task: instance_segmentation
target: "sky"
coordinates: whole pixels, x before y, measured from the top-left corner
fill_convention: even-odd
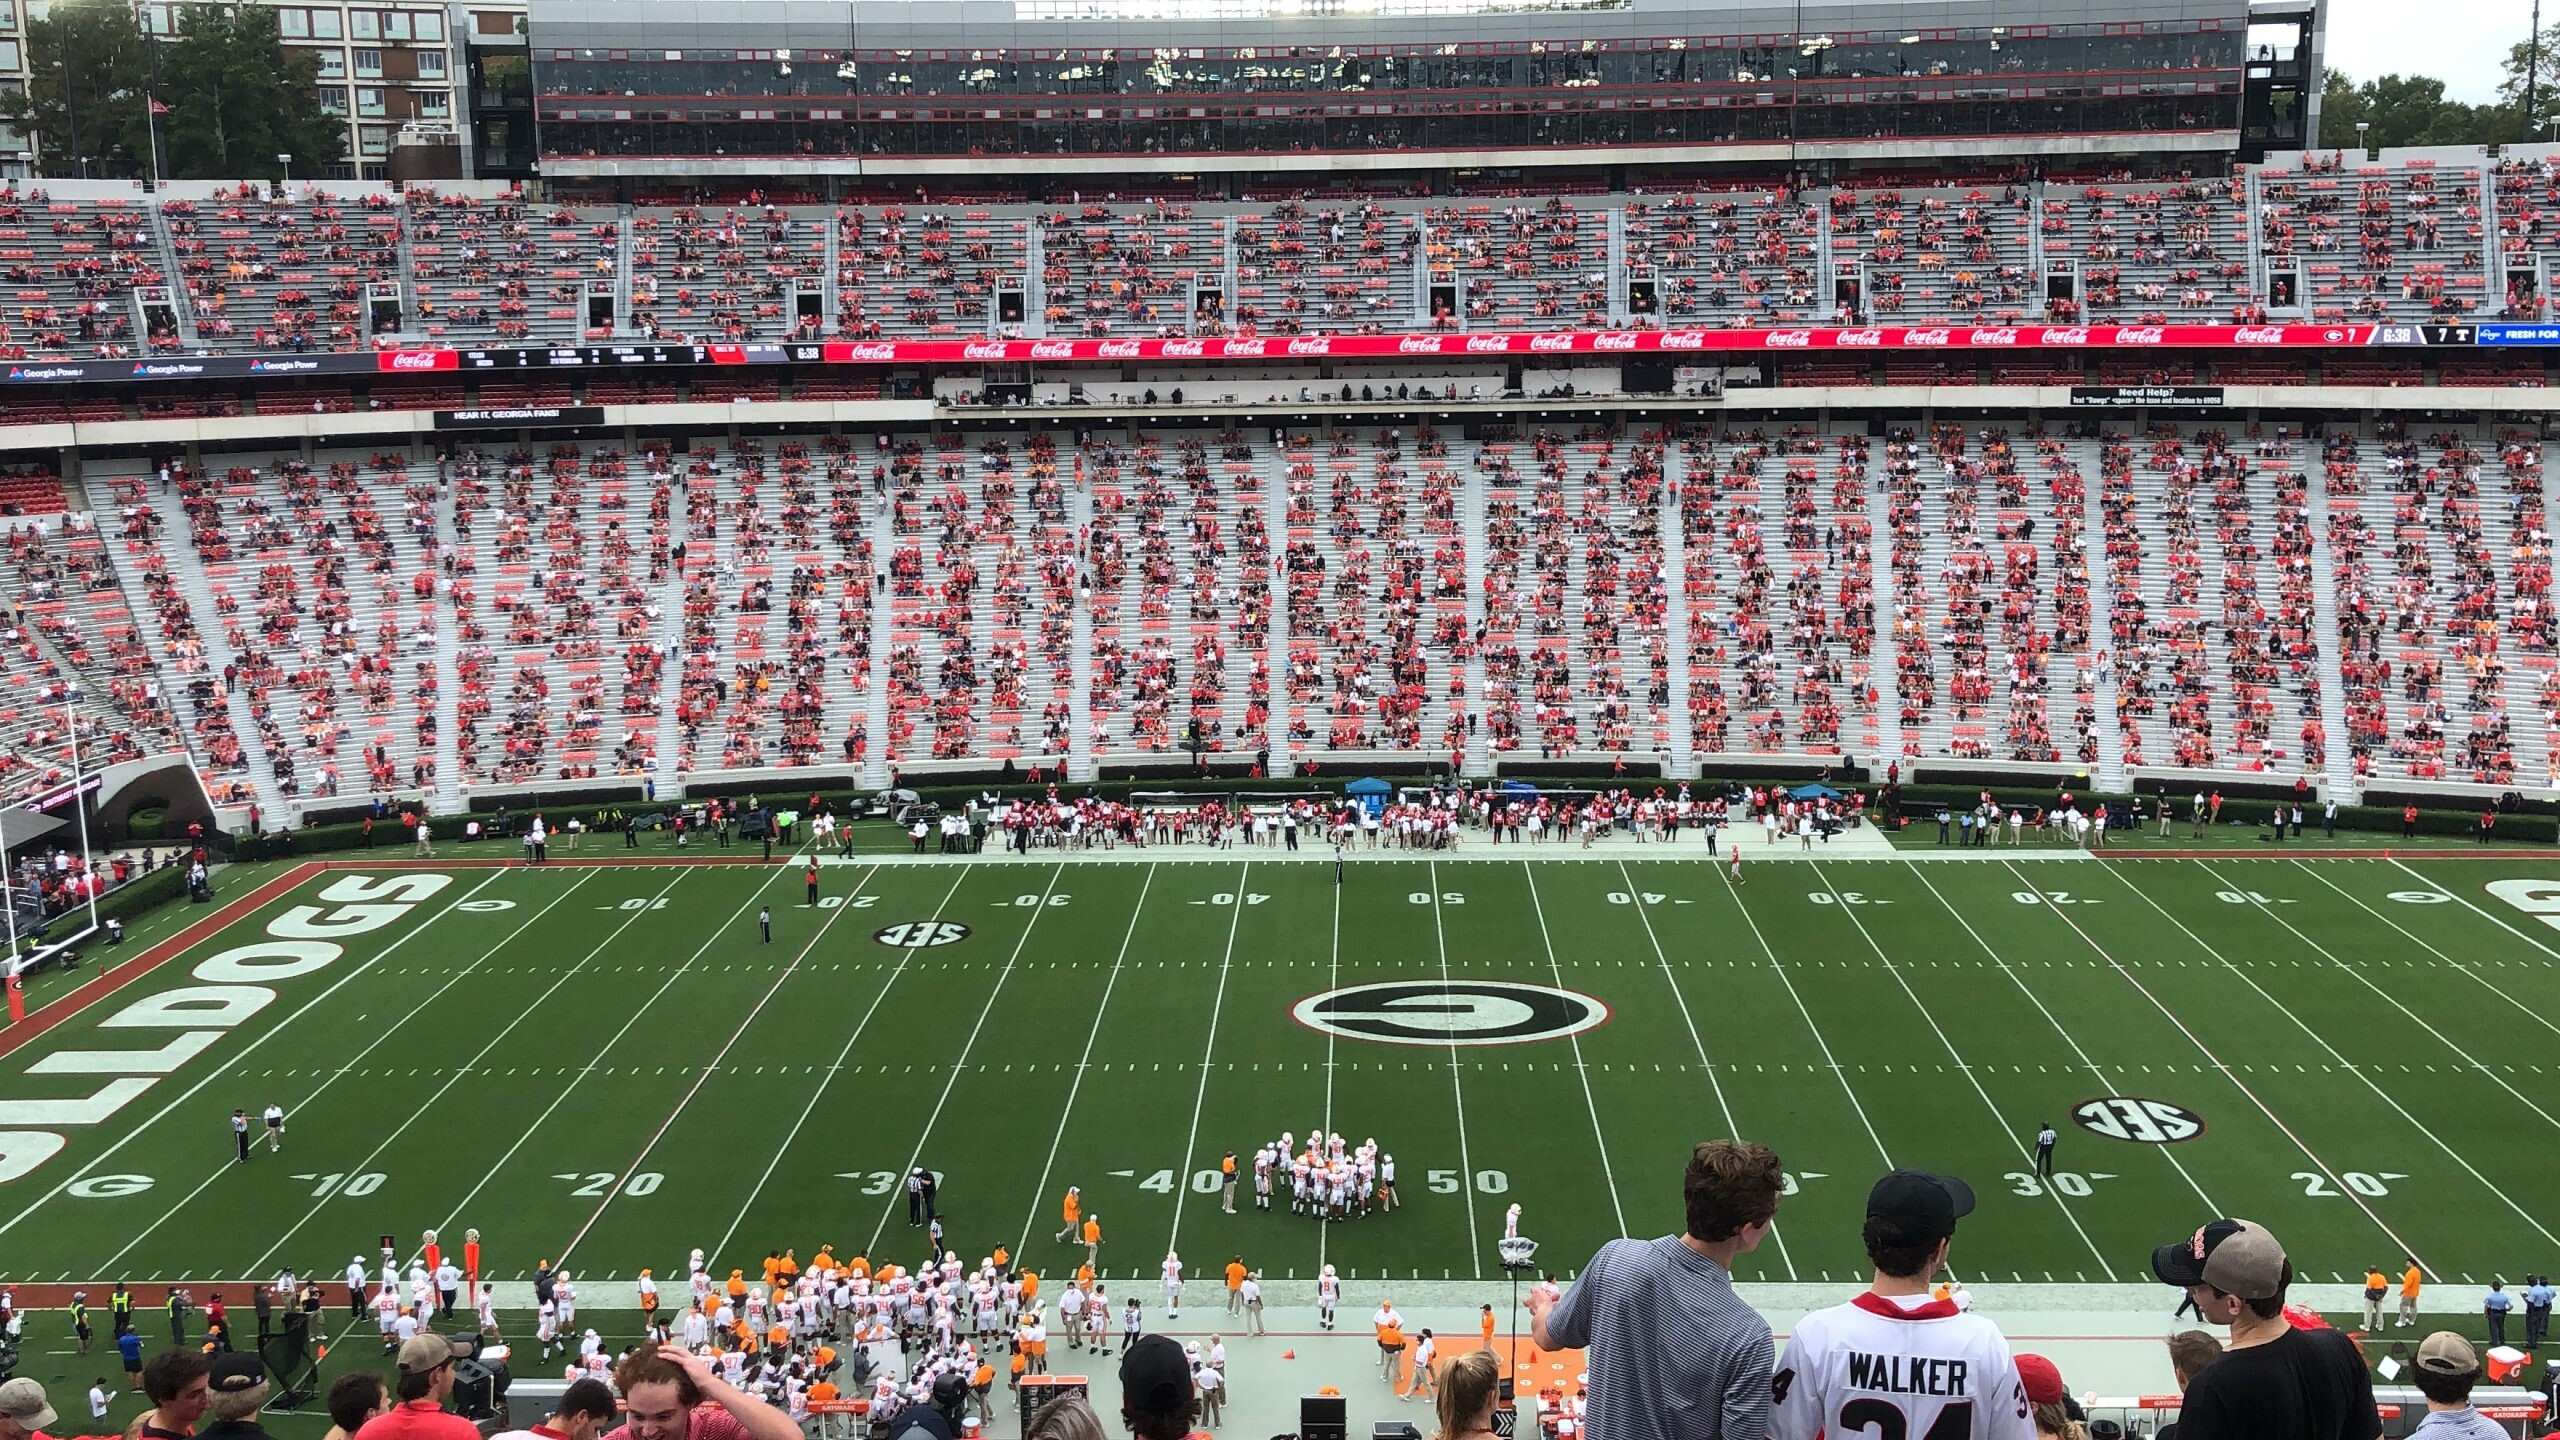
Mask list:
[[[2531,0],[2434,0],[2422,6],[2407,0],[2328,0],[2326,66],[2361,82],[2386,73],[2430,75],[2446,82],[2448,97],[2468,104],[2492,101],[2506,50],[2530,35]],[[2560,0],[2546,0],[2542,19],[2546,29],[2560,24]]]

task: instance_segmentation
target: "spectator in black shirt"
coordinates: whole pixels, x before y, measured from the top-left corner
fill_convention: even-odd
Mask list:
[[[2179,1440],[2375,1440],[2382,1434],[2368,1370],[2354,1342],[2337,1330],[2297,1330],[2283,1316],[2284,1297],[2294,1275],[2280,1243],[2264,1228],[2243,1220],[2217,1219],[2187,1238],[2158,1248],[2152,1266],[2161,1281],[2186,1290],[2206,1321],[2230,1327],[2225,1352],[2191,1379],[2180,1413]]]
[[[184,1440],[195,1433],[197,1422],[205,1415],[210,1401],[209,1360],[202,1352],[186,1349],[170,1349],[147,1360],[141,1371],[143,1391],[154,1407],[139,1420],[133,1433],[140,1440]]]

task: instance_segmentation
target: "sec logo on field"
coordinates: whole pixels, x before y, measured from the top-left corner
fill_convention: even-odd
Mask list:
[[[946,921],[910,921],[891,925],[876,931],[872,938],[879,944],[895,948],[918,949],[952,944],[967,938],[972,932],[967,925]]]
[[[1313,1029],[1348,1038],[1428,1047],[1508,1045],[1563,1039],[1597,1027],[1609,1018],[1609,1009],[1596,999],[1559,988],[1506,981],[1456,980],[1369,983],[1331,990],[1304,998],[1291,1009],[1292,1018]]]
[[[2169,1102],[2135,1097],[2103,1097],[2082,1102],[2071,1111],[2072,1119],[2083,1128],[2107,1138],[2146,1144],[2175,1144],[2195,1138],[2206,1128],[2199,1116]]]

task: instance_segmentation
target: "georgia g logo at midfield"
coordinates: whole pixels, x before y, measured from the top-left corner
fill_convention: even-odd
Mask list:
[[[1600,1025],[1609,1018],[1609,1008],[1595,999],[1561,988],[1505,981],[1456,980],[1380,982],[1337,988],[1302,999],[1292,1009],[1292,1018],[1313,1029],[1349,1038],[1428,1047],[1505,1045],[1564,1039]]]

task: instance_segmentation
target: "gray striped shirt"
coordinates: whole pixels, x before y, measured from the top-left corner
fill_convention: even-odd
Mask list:
[[[1769,1324],[1736,1295],[1728,1270],[1672,1236],[1653,1240],[1620,1239],[1606,1243],[1545,1318],[1549,1337],[1559,1346],[1585,1349],[1590,1379],[1585,1427],[1594,1440],[1765,1440],[1775,1348]]]

